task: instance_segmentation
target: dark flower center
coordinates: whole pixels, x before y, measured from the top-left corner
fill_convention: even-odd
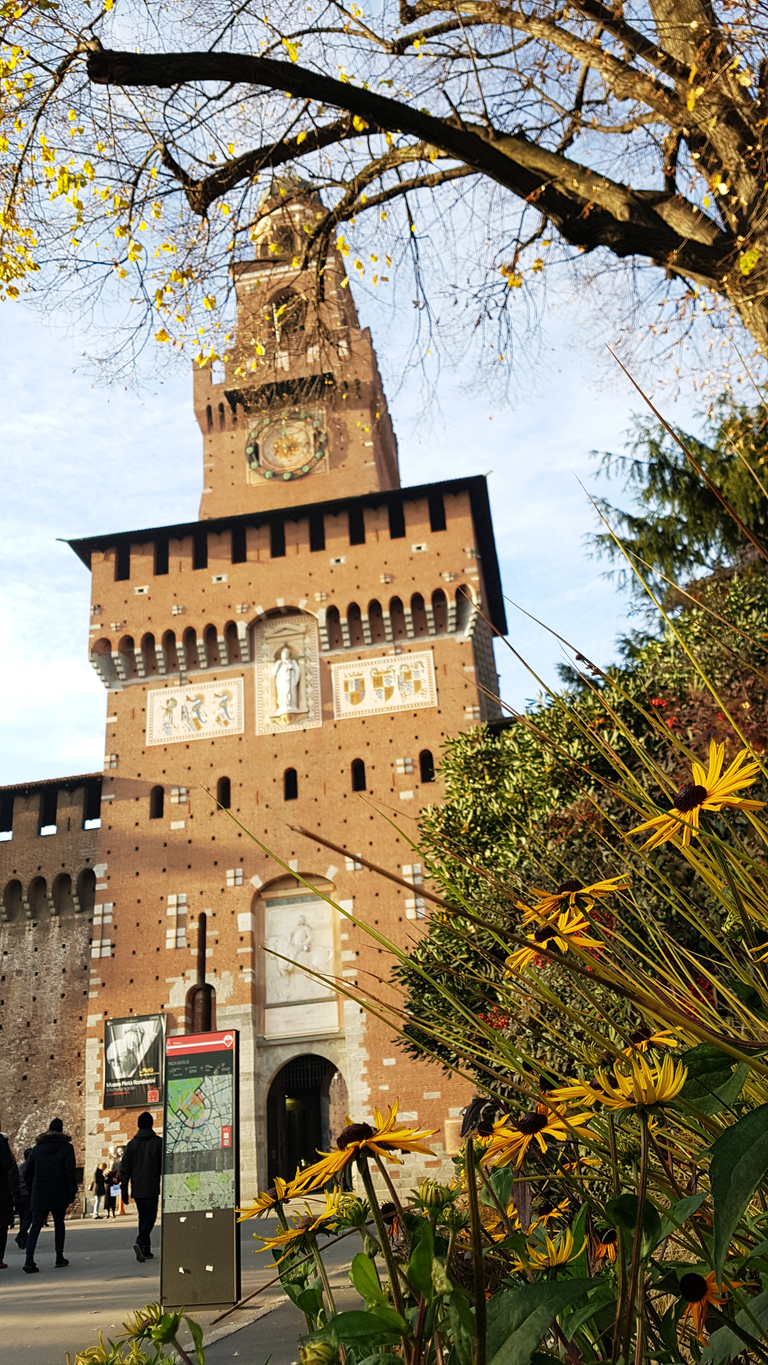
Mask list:
[[[265,1193],[265,1197],[271,1200],[276,1202],[278,1198],[277,1192],[275,1187],[271,1186]]]
[[[608,1229],[600,1234],[601,1242],[604,1246],[610,1246],[615,1244],[617,1240],[617,1233],[615,1229]]]
[[[577,879],[573,878],[569,878],[557,887],[557,895],[573,893],[582,890],[582,883]]]
[[[305,1231],[311,1228],[315,1220],[314,1215],[310,1214],[302,1217],[296,1222],[296,1227],[297,1231]]]
[[[394,1202],[388,1202],[380,1205],[380,1211],[385,1225],[389,1226],[397,1219],[397,1210]]]
[[[647,1025],[643,1025],[629,1035],[629,1042],[634,1045],[646,1042],[651,1038],[652,1034],[651,1030]]]
[[[521,1117],[516,1126],[518,1131],[526,1135],[533,1135],[545,1128],[548,1122],[548,1115],[535,1112],[529,1112]]]
[[[553,941],[557,938],[557,933],[551,926],[543,925],[535,930],[533,937],[537,943],[544,944]]]
[[[483,1120],[477,1124],[477,1135],[484,1138],[493,1135],[493,1124],[487,1120]]]
[[[337,1138],[337,1149],[344,1150],[350,1145],[370,1139],[373,1135],[374,1130],[367,1123],[352,1124],[344,1128]]]
[[[704,802],[707,797],[707,791],[705,787],[699,784],[687,783],[681,786],[673,800],[673,806],[682,813],[688,813]]]
[[[700,1303],[706,1298],[708,1287],[706,1279],[700,1275],[692,1272],[684,1275],[679,1282],[681,1295],[689,1303]]]

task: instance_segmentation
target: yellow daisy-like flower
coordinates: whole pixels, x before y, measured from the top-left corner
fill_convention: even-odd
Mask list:
[[[618,1236],[615,1227],[601,1231],[599,1234],[599,1240],[595,1249],[595,1260],[601,1260],[608,1259],[611,1263],[615,1263],[617,1259],[618,1241]]]
[[[331,1194],[325,1193],[325,1209],[316,1213],[306,1204],[306,1214],[292,1219],[293,1226],[279,1231],[274,1236],[266,1237],[254,1233],[255,1238],[264,1244],[258,1251],[286,1249],[282,1260],[289,1254],[295,1243],[321,1228],[331,1220],[335,1220],[338,1214],[341,1192],[337,1190]]]
[[[710,746],[708,770],[695,761],[692,766],[693,780],[682,785],[673,800],[673,809],[666,814],[653,817],[630,830],[630,834],[654,830],[641,848],[652,848],[681,836],[683,846],[690,845],[692,837],[699,834],[700,811],[718,812],[723,809],[762,810],[766,803],[748,800],[736,795],[737,791],[752,784],[759,774],[759,764],[750,759],[747,750],[742,750],[723,773],[725,746],[712,740]]]
[[[321,1154],[321,1160],[299,1173],[293,1183],[294,1193],[303,1195],[321,1187],[335,1177],[361,1153],[367,1152],[374,1156],[378,1155],[394,1163],[403,1164],[395,1151],[415,1152],[434,1157],[432,1150],[423,1142],[438,1130],[419,1130],[396,1126],[398,1101],[389,1109],[386,1121],[378,1109],[374,1110],[376,1125],[375,1129],[366,1123],[348,1123],[336,1140],[337,1151]]]
[[[680,1295],[687,1304],[680,1324],[679,1335],[681,1340],[688,1318],[692,1318],[694,1328],[699,1342],[705,1342],[705,1324],[710,1306],[721,1307],[727,1300],[727,1295],[718,1290],[715,1280],[715,1272],[711,1271],[706,1276],[693,1272],[685,1273],[680,1280]],[[731,1288],[737,1287],[732,1283]]]
[[[546,923],[539,926],[532,935],[527,935],[527,942],[532,946],[519,949],[506,960],[507,975],[514,975],[529,965],[539,957],[542,948],[550,949],[557,947],[562,953],[567,952],[569,947],[574,946],[600,952],[604,946],[601,941],[590,936],[589,931],[591,927],[588,920],[578,911],[565,910],[559,913]]]
[[[541,1269],[552,1268],[564,1265],[580,1256],[586,1243],[586,1237],[578,1249],[575,1248],[572,1231],[568,1229],[553,1239],[546,1235],[543,1242],[533,1241],[528,1243],[526,1251],[529,1266]],[[513,1262],[516,1269],[525,1271],[527,1268],[521,1259],[516,1257]]]
[[[576,877],[567,879],[552,893],[537,887],[531,887],[532,894],[537,897],[537,902],[533,907],[519,901],[516,906],[524,912],[522,923],[549,918],[554,912],[567,905],[572,910],[576,909],[577,899],[588,901],[588,910],[599,899],[628,888],[630,883],[626,876],[619,876],[584,886]]]
[[[592,1134],[585,1122],[591,1115],[584,1114],[567,1115],[564,1106],[553,1110],[544,1105],[538,1105],[535,1111],[529,1112],[516,1121],[507,1116],[494,1124],[493,1134],[482,1159],[483,1163],[498,1167],[505,1167],[513,1161],[517,1169],[521,1166],[529,1146],[535,1141],[542,1154],[547,1151],[547,1139],[562,1142],[575,1136],[591,1138]]]
[[[648,1025],[643,1025],[629,1035],[629,1046],[623,1050],[625,1056],[631,1056],[639,1053],[644,1054],[650,1048],[674,1048],[680,1046],[680,1040],[674,1030],[664,1029],[653,1032]]]
[[[251,1218],[257,1218],[274,1209],[276,1205],[291,1197],[293,1186],[279,1177],[275,1177],[274,1184],[265,1192],[259,1192],[255,1201],[247,1208],[240,1211],[239,1221],[244,1221]]]
[[[687,1077],[687,1068],[680,1062],[673,1062],[670,1056],[665,1056],[660,1064],[649,1064],[642,1055],[634,1055],[625,1063],[621,1063],[610,1072],[598,1069],[591,1087],[596,1099],[607,1108],[617,1110],[647,1107],[672,1100],[681,1092]]]

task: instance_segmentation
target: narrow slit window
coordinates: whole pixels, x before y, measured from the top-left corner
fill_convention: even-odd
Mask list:
[[[446,521],[444,499],[441,493],[432,491],[429,495],[428,500],[430,524],[430,528],[432,532],[438,532],[446,530]]]
[[[154,551],[154,576],[163,576],[169,574],[169,540],[164,538],[155,542]]]
[[[405,525],[404,510],[402,502],[393,500],[389,505],[389,525],[390,539],[405,538]]]
[[[228,776],[224,776],[218,779],[217,786],[217,801],[219,806],[225,810],[229,810],[231,805],[231,782]]]
[[[232,527],[231,538],[231,562],[234,564],[245,563],[247,559],[246,536],[246,525],[236,525]]]
[[[122,543],[117,546],[115,561],[115,581],[126,581],[130,579],[130,543]]]
[[[425,749],[419,753],[420,779],[422,783],[429,783],[434,782],[435,774],[434,760],[432,752]]]
[[[289,768],[284,771],[283,780],[283,793],[285,801],[296,800],[298,797],[298,787],[297,772],[295,768]]]
[[[272,558],[284,557],[286,552],[285,535],[285,527],[283,519],[275,519],[270,522],[270,553]]]
[[[351,768],[352,788],[353,792],[360,792],[367,790],[365,764],[363,760],[358,758],[352,761]]]
[[[348,511],[349,533],[349,541],[350,545],[360,545],[365,544],[366,537],[365,532],[364,512],[362,506],[351,506]]]
[[[311,513],[309,519],[310,547],[310,552],[320,552],[324,551],[326,546],[325,539],[325,533],[324,518],[322,513]]]
[[[164,812],[164,788],[159,785],[152,788],[150,792],[150,809],[149,813],[150,819],[162,819]]]
[[[199,531],[194,534],[193,543],[193,570],[207,569],[208,564],[208,548],[207,533],[203,531]]]

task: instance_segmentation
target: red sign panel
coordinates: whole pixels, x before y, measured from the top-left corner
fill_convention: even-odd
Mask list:
[[[198,1053],[225,1051],[231,1051],[234,1046],[234,1034],[230,1031],[211,1033],[202,1033],[167,1037],[166,1054],[168,1058]]]
[[[232,1144],[232,1129],[230,1125],[222,1126],[221,1135],[221,1142],[222,1148],[231,1148]]]
[[[158,1089],[150,1089],[147,1090],[147,1104],[158,1104],[160,1098]]]

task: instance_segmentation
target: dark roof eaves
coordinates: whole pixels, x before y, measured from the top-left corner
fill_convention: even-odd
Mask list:
[[[96,780],[103,781],[103,772],[97,772],[46,779],[35,780],[16,784],[0,784],[0,792],[31,792],[45,787],[56,786],[75,791],[77,787]]]

